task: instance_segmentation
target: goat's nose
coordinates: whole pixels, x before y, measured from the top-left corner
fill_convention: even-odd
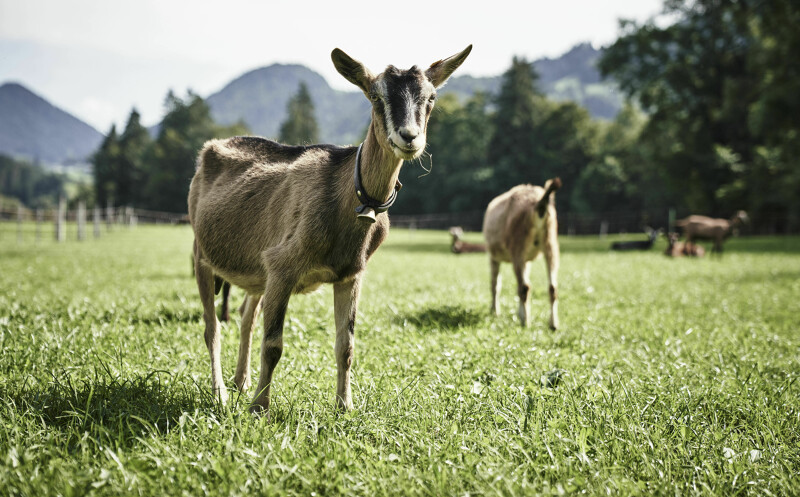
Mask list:
[[[398,129],[399,135],[409,144],[417,137],[419,133],[415,130],[410,129],[405,127]]]

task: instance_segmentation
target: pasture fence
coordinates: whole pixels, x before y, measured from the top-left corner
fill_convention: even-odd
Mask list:
[[[30,209],[20,205],[13,207],[0,207],[0,242],[8,243],[14,237],[18,243],[34,241],[38,243],[47,240],[53,240],[60,243],[70,240],[83,241],[92,238],[99,238],[104,234],[120,228],[133,229],[140,223],[153,224],[183,224],[188,222],[187,215],[138,209],[128,206],[115,206],[109,205],[104,208],[97,206],[88,209],[84,201],[77,202],[73,209],[68,209],[66,200],[61,197],[56,207],[47,209],[38,208]]]
[[[103,233],[123,228],[133,229],[139,224],[154,224],[179,225],[188,223],[188,215],[184,213],[171,213],[134,208],[130,206],[87,207],[81,200],[71,209],[67,209],[66,199],[61,198],[56,207],[49,209],[30,209],[20,205],[13,207],[0,207],[0,242],[7,243],[15,236],[18,243],[29,241],[40,242],[47,239],[63,242],[70,240],[82,241],[101,237]],[[690,214],[670,208],[660,208],[638,211],[615,211],[588,213],[558,212],[559,233],[566,235],[596,235],[602,237],[611,234],[641,234],[647,227],[672,231],[674,220]],[[446,230],[453,226],[460,226],[466,231],[481,232],[484,210],[466,212],[413,215],[391,215],[392,226],[414,230],[421,229]],[[775,214],[760,214],[755,216],[750,224],[742,229],[742,234],[768,235],[800,233],[800,223],[794,216]]]

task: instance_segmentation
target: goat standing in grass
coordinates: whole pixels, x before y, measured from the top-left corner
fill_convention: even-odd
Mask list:
[[[748,221],[748,217],[745,211],[740,210],[730,219],[711,218],[706,216],[692,215],[675,222],[675,226],[683,229],[687,245],[694,244],[694,240],[709,240],[713,242],[712,253],[722,254],[722,246],[724,241],[733,234],[734,230]]]
[[[336,402],[343,410],[352,409],[350,370],[354,354],[354,327],[361,280],[367,261],[388,234],[389,218],[384,212],[393,201],[399,188],[398,177],[403,161],[417,159],[425,149],[427,123],[435,102],[436,91],[470,54],[471,45],[459,54],[434,63],[427,69],[400,70],[391,66],[378,76],[337,48],[330,54],[338,72],[362,90],[372,103],[372,117],[364,142],[358,147],[338,147],[329,145],[285,146],[262,138],[244,137],[207,141],[199,155],[198,166],[189,192],[189,213],[195,236],[196,279],[204,310],[205,340],[211,357],[212,393],[224,402],[227,398],[220,361],[220,331],[214,311],[214,275],[244,289],[247,295],[241,309],[242,318],[239,356],[234,381],[240,392],[250,384],[249,362],[253,324],[259,307],[263,310],[264,322],[260,377],[250,411],[267,411],[273,372],[283,352],[283,324],[290,295],[312,291],[323,283],[333,283],[336,330],[335,353],[338,368]]]
[[[530,286],[528,275],[531,261],[544,252],[549,282],[549,294],[551,306],[550,321],[550,329],[558,329],[557,300],[557,277],[560,255],[557,233],[557,222],[554,193],[561,187],[561,179],[555,178],[546,182],[544,187],[528,185],[519,185],[492,200],[487,208],[483,223],[483,231],[490,257],[492,302],[491,309],[494,314],[499,314],[498,295],[500,288],[499,267],[501,262],[512,262],[517,284],[519,303],[518,316],[523,327],[528,325],[529,305],[528,297]]]

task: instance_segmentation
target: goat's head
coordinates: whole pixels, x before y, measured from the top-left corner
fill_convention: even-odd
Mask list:
[[[333,50],[331,56],[337,71],[349,81],[359,87],[372,102],[372,111],[373,125],[377,138],[381,146],[391,150],[398,159],[411,160],[420,156],[425,148],[427,124],[436,98],[436,89],[441,87],[455,70],[462,64],[472,49],[471,45],[460,53],[434,63],[424,71],[415,66],[407,70],[401,70],[389,65],[383,73],[375,76],[363,64],[349,56],[338,48]]]

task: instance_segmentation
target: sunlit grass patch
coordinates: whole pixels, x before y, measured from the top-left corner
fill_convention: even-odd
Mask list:
[[[271,420],[253,418],[246,412],[251,392],[222,407],[211,398],[208,354],[203,340],[202,311],[189,265],[191,231],[186,227],[137,227],[83,242],[18,244],[10,235],[0,239],[0,495],[312,495],[384,495],[679,494],[798,494],[800,462],[799,338],[796,330],[800,311],[800,239],[794,238],[743,238],[729,240],[723,259],[669,259],[660,254],[662,241],[650,252],[621,254],[608,251],[611,239],[563,237],[560,288],[562,329],[548,331],[546,278],[542,260],[532,264],[531,326],[523,331],[516,322],[516,290],[510,266],[502,267],[501,316],[489,315],[489,267],[485,254],[450,254],[448,233],[394,230],[368,266],[356,328],[356,354],[353,370],[354,412],[339,414],[334,407],[333,300],[331,288],[292,298],[285,326],[285,350],[275,374]],[[223,373],[231,388],[238,347],[238,321],[223,326]],[[234,289],[230,307],[237,308],[243,293]],[[251,363],[258,374],[258,339]]]

